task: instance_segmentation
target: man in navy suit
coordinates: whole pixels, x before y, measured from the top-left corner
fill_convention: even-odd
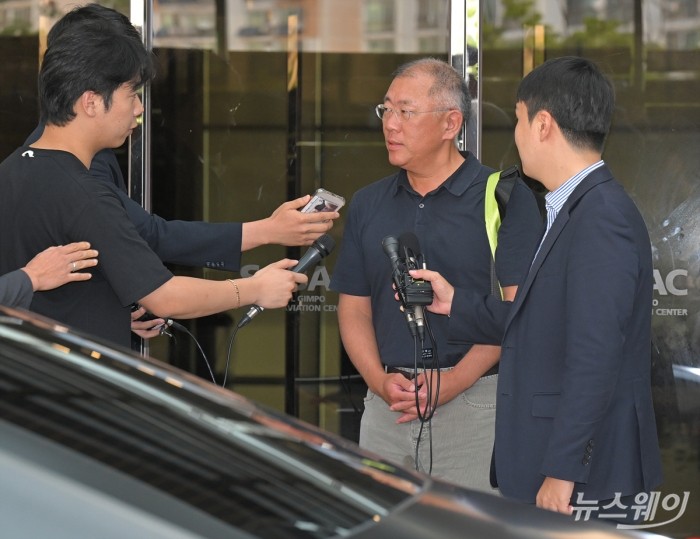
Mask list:
[[[576,503],[597,501],[591,516],[605,518],[598,509],[615,501],[627,506],[637,493],[650,491],[663,481],[650,382],[652,289],[652,262],[648,232],[640,213],[601,158],[614,110],[614,87],[593,63],[582,58],[565,57],[549,60],[522,79],[517,93],[515,138],[525,174],[546,186],[547,227],[531,266],[512,303],[502,302],[451,287],[438,273],[422,270],[413,275],[432,281],[436,298],[429,310],[450,316],[451,337],[460,341],[501,344],[494,459],[496,480],[504,496],[570,515]]]

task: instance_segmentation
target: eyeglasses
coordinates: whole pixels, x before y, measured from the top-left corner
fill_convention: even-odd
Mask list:
[[[438,109],[427,111],[416,111],[401,109],[395,109],[387,107],[382,104],[378,104],[375,108],[376,115],[382,120],[388,119],[387,113],[393,113],[401,121],[409,121],[414,114],[419,114],[450,111],[454,109]]]

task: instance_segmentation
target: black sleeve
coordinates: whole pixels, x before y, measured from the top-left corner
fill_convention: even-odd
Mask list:
[[[198,221],[166,220],[156,215],[151,214],[128,196],[125,182],[118,162],[113,150],[107,149],[97,153],[91,162],[90,176],[117,188],[119,197],[129,218],[136,228],[139,234],[163,262],[195,267],[204,267],[230,271],[239,271],[241,258],[242,222],[212,223]],[[27,139],[26,144],[36,142],[43,132],[44,127],[41,123]]]
[[[195,267],[204,267],[237,272],[240,268],[242,232],[242,223],[211,223],[199,221],[166,220],[156,215],[150,214],[139,205],[124,195],[123,202],[129,218],[134,224],[138,232],[160,258],[165,262]]]
[[[211,223],[199,221],[166,220],[156,215],[151,214],[127,195],[122,176],[114,153],[110,150],[103,150],[96,155],[91,164],[90,176],[106,182],[119,188],[117,192],[129,218],[136,228],[139,234],[163,262],[195,267],[204,267],[237,272],[240,268],[242,233],[242,224],[234,222],[230,223]]]
[[[68,230],[71,239],[82,238],[90,243],[93,248],[99,251],[98,271],[90,281],[96,282],[106,279],[122,306],[128,306],[151,293],[173,277],[172,273],[165,267],[160,259],[139,235],[133,224],[127,217],[123,206],[113,186],[90,178],[82,183],[85,192],[75,194],[82,197],[74,206],[80,210],[71,214],[72,220]]]
[[[534,254],[543,232],[543,221],[534,195],[522,180],[518,179],[514,186],[498,235],[498,246],[496,252],[496,273],[502,286],[518,285],[524,278],[529,270]]]
[[[1,276],[0,277],[0,305],[28,309],[31,303],[33,295],[33,291],[30,278],[24,271],[19,269]]]

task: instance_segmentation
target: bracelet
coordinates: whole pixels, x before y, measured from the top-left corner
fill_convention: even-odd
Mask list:
[[[233,308],[235,309],[239,308],[241,304],[241,301],[239,288],[235,280],[231,279],[226,279],[228,282],[232,283],[235,289],[236,293],[237,301],[237,305]]]

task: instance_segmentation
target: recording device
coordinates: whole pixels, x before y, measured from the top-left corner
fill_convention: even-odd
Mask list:
[[[332,251],[335,246],[335,241],[329,234],[325,234],[316,239],[299,261],[290,271],[298,273],[304,273],[309,269],[316,265]],[[240,328],[246,325],[258,314],[265,309],[257,305],[252,305],[247,313],[239,322],[237,327]]]
[[[414,233],[403,233],[398,240],[393,236],[388,236],[383,239],[382,246],[392,265],[392,278],[412,335],[424,340],[425,323],[423,307],[433,302],[433,293],[431,284],[426,281],[414,278],[409,274],[409,270],[420,269],[425,269],[426,265],[424,258],[421,252],[418,240]]]
[[[341,196],[321,188],[318,188],[310,200],[301,210],[301,212],[306,213],[337,211],[345,205],[345,199]]]

